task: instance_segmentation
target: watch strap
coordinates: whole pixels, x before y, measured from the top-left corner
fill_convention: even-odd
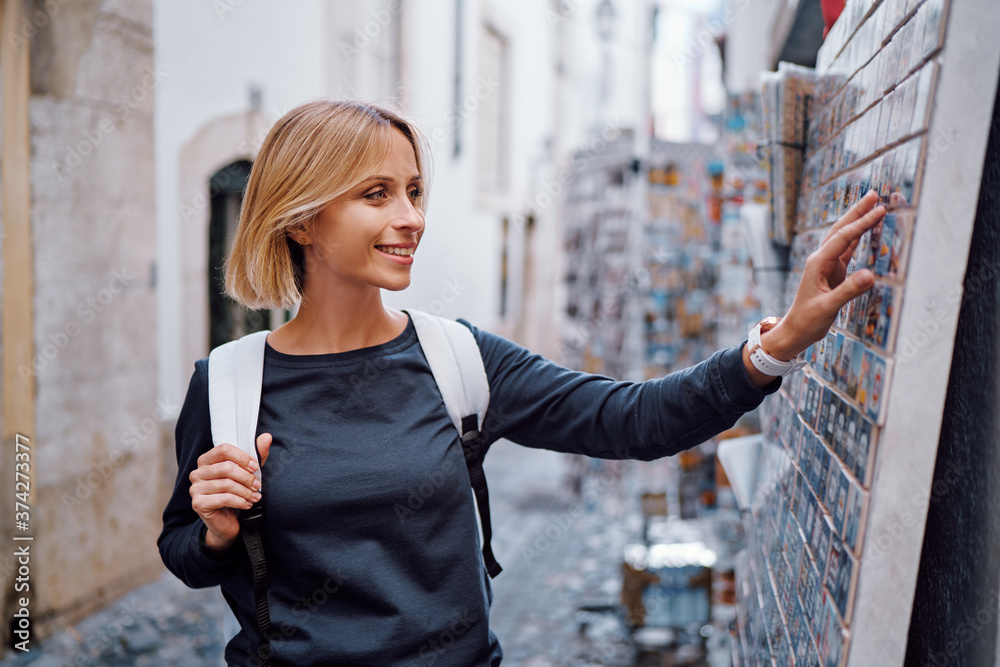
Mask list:
[[[777,377],[784,377],[803,367],[807,362],[795,360],[787,361],[778,360],[767,353],[761,346],[761,322],[750,329],[747,343],[751,362],[758,370],[766,375]]]

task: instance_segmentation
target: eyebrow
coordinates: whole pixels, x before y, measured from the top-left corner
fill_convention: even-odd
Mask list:
[[[396,182],[396,179],[394,177],[383,175],[374,175],[361,182],[364,184],[371,182]],[[408,182],[413,182],[422,180],[422,176],[416,175],[410,178]]]

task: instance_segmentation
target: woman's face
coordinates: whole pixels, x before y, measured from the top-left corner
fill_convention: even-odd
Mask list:
[[[406,288],[410,281],[410,267],[424,227],[424,216],[420,206],[423,195],[422,183],[412,146],[401,132],[393,129],[390,150],[384,162],[352,189],[326,206],[313,222],[305,237],[305,280],[307,289],[321,282],[353,283],[396,291]]]

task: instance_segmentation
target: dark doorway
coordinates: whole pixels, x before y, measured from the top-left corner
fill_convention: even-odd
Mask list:
[[[240,160],[223,167],[212,176],[209,183],[210,203],[208,284],[209,288],[209,303],[210,349],[251,332],[266,329],[270,322],[270,310],[247,310],[225,295],[224,262],[231,246],[238,219],[244,191],[250,173],[251,163],[245,160]]]

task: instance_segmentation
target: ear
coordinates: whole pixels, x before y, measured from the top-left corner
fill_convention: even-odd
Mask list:
[[[288,234],[295,242],[302,246],[309,245],[311,242],[307,231],[304,226],[300,225],[288,230]]]

